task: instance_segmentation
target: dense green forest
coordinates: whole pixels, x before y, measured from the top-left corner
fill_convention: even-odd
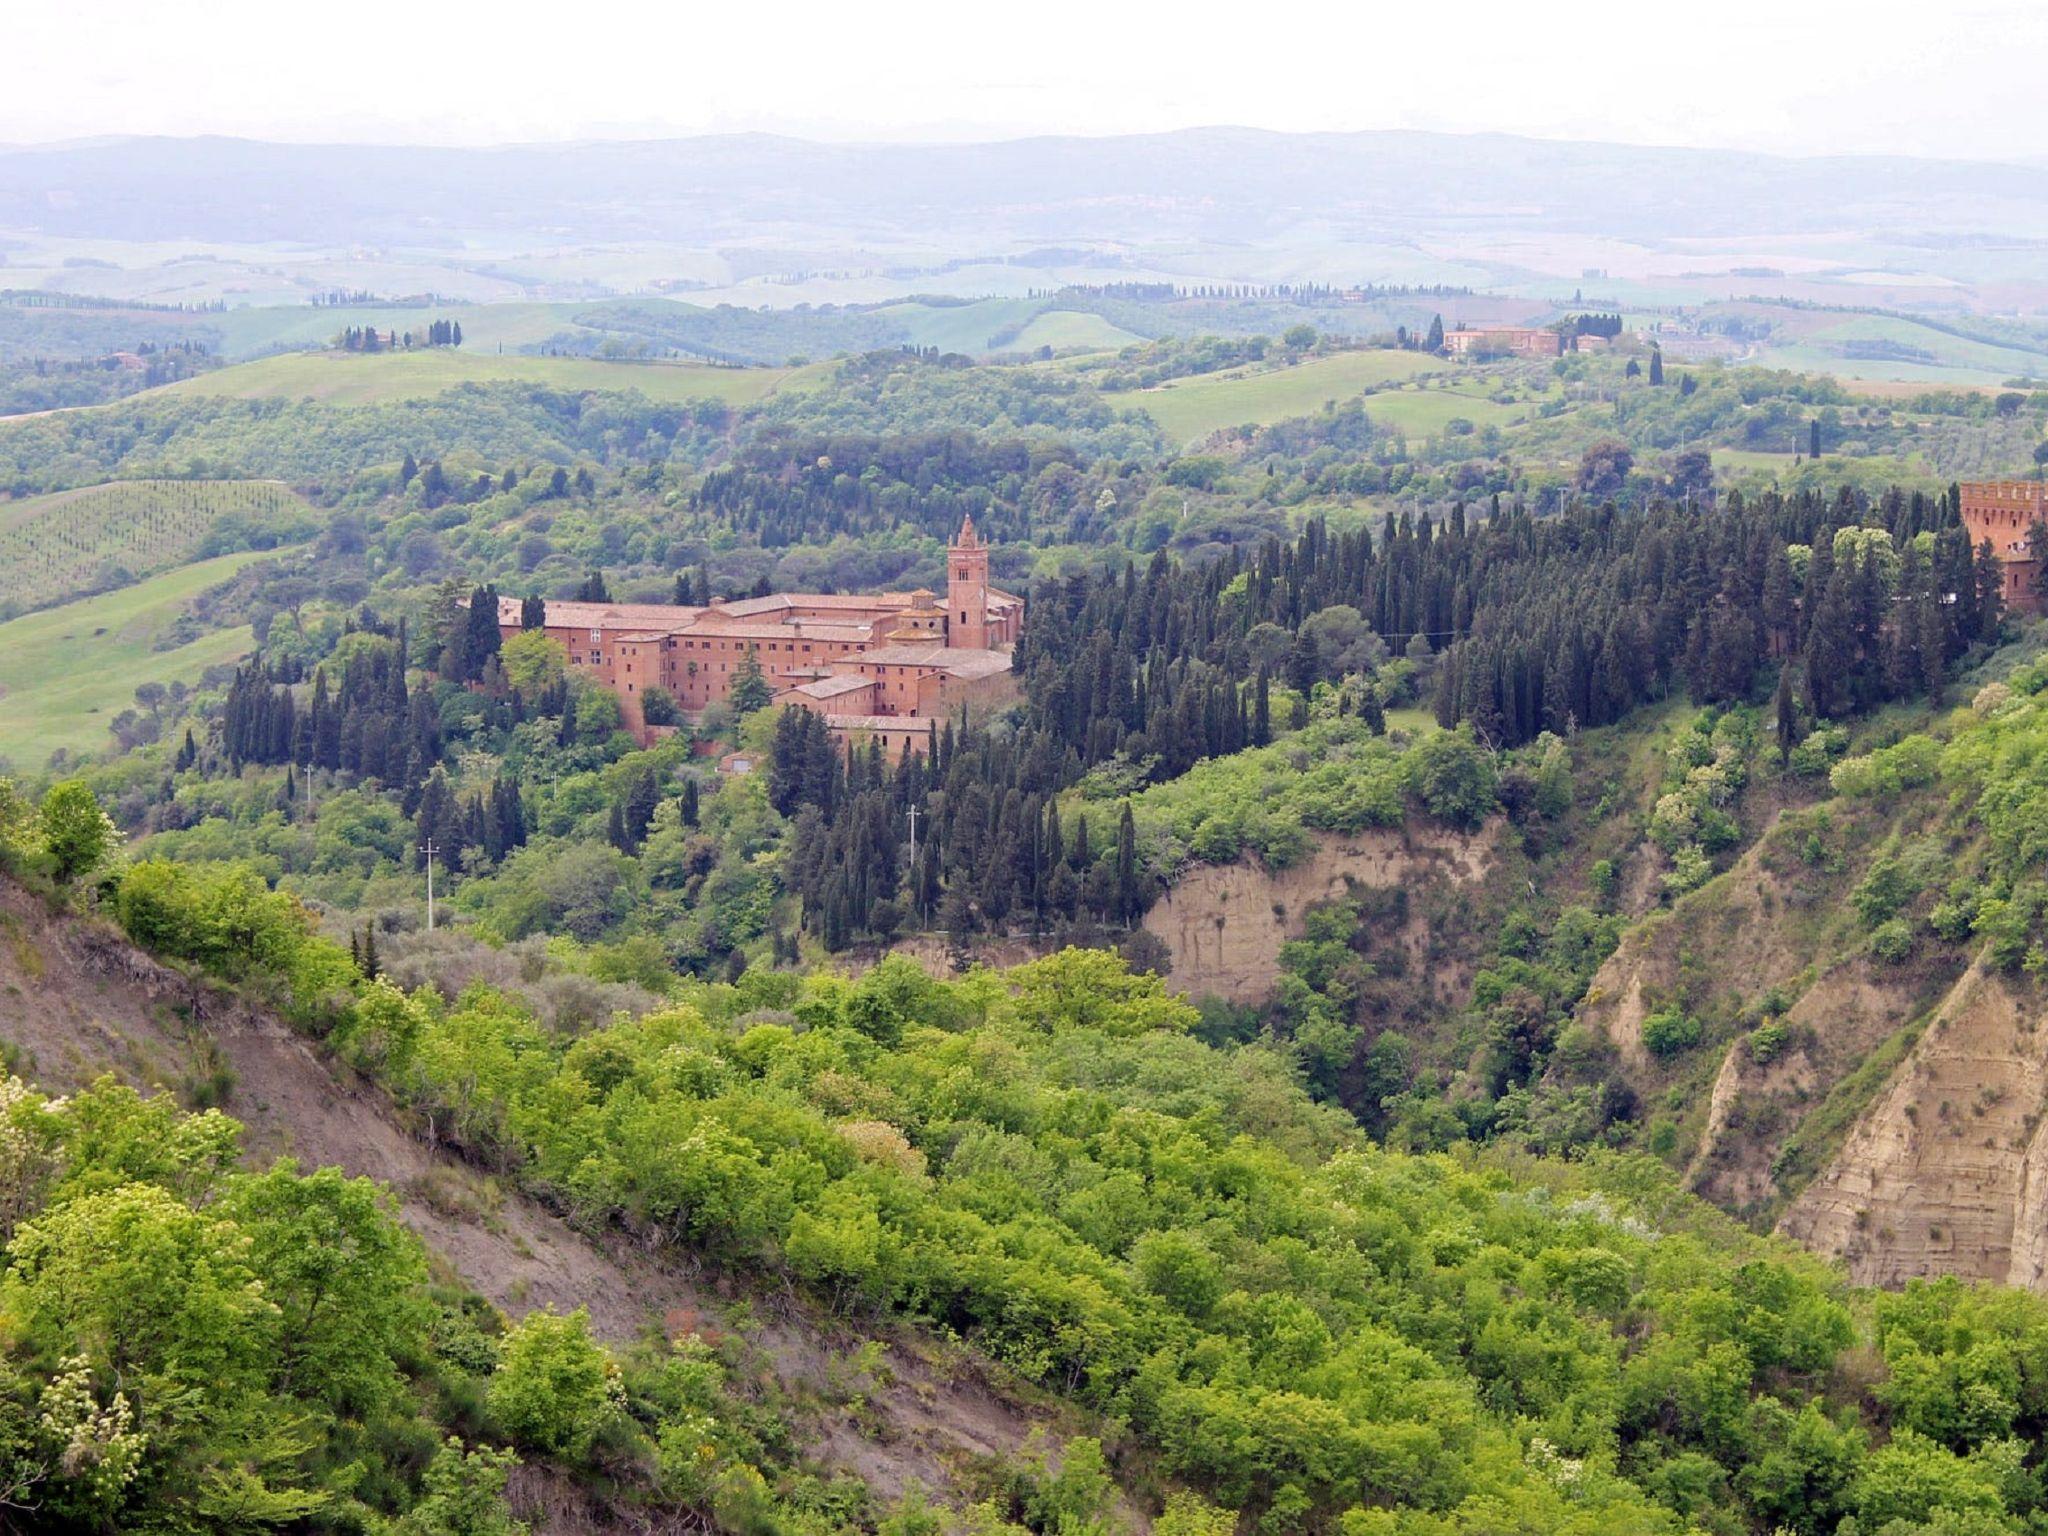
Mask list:
[[[0,778],[0,874],[101,945],[123,940],[276,1016],[412,1136],[585,1232],[716,1278],[732,1310],[604,1343],[580,1314],[505,1316],[454,1278],[371,1183],[243,1156],[233,1074],[45,1097],[32,1059],[8,1057],[0,1349],[0,1521],[53,1530],[497,1532],[570,1490],[626,1530],[1283,1533],[1673,1532],[1984,1536],[2047,1524],[2048,1301],[1948,1279],[1883,1293],[1693,1197],[1695,1110],[1725,1049],[1763,1068],[1816,1048],[1790,989],[1730,1000],[1692,979],[1646,991],[1636,1057],[1591,1019],[1603,965],[1662,926],[1719,943],[1698,909],[1747,860],[1780,857],[1872,983],[1980,967],[2026,998],[2048,950],[2039,786],[2048,680],[2035,627],[2004,611],[1996,562],[1959,527],[1954,477],[2032,462],[2048,399],[2024,394],[1875,401],[1800,375],[1591,355],[1373,378],[1324,408],[1260,415],[1292,370],[1415,358],[1400,336],[1328,337],[1308,293],[1244,300],[1291,322],[1274,337],[1182,331],[1116,352],[987,363],[919,347],[861,352],[746,406],[488,382],[373,405],[162,395],[0,425],[0,502],[110,480],[277,477],[305,498],[286,543],[195,603],[181,633],[249,626],[248,654],[189,685],[144,684],[109,720],[113,750]],[[992,544],[995,580],[1028,597],[1015,703],[896,765],[756,696],[717,704],[650,749],[544,634],[499,637],[496,595],[700,601],[710,594],[938,586],[946,540],[968,514]],[[820,1450],[832,1412],[879,1441],[886,1424],[778,1385],[744,1323],[760,1309],[845,1341],[919,1329],[1073,1415],[1060,1445],[955,1467],[948,1486],[882,1497]],[[1202,872],[1280,880],[1338,846],[1484,850],[1471,884],[1332,882],[1273,903],[1278,979],[1255,999],[1177,996],[1160,904]],[[1769,1172],[1789,1200],[1862,1104],[1814,1083],[1831,1108]],[[1245,416],[1181,444],[1165,396],[1199,387]],[[702,356],[712,336],[622,305],[605,323]],[[716,332],[777,351],[803,326],[787,315]],[[881,320],[847,311],[810,333],[852,351]],[[1113,322],[1162,298],[1102,292],[1089,310]],[[439,924],[424,931],[429,845]]]

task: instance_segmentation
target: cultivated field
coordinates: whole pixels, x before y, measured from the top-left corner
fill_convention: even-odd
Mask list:
[[[79,594],[118,587],[178,566],[213,548],[251,542],[273,543],[310,528],[312,510],[283,484],[267,481],[127,480],[0,504],[0,614],[47,606]]]
[[[1388,383],[1444,371],[1453,365],[1427,354],[1390,350],[1365,350],[1324,356],[1286,367],[1228,371],[1189,378],[1115,398],[1116,402],[1145,410],[1175,442],[1192,442],[1222,428],[1248,424],[1262,425],[1319,411],[1326,401],[1341,401]]]
[[[166,386],[162,392],[250,399],[312,399],[332,404],[350,405],[429,397],[468,382],[518,381],[571,390],[636,391],[665,403],[715,398],[733,405],[751,404],[780,386],[800,370],[612,361],[474,352],[468,349],[436,348],[397,353],[306,352],[274,355]]]
[[[40,771],[55,750],[94,751],[107,745],[111,718],[133,703],[134,689],[144,682],[195,682],[208,667],[236,660],[254,643],[248,627],[209,633],[173,648],[155,649],[195,596],[261,556],[244,552],[193,564],[122,590],[0,623],[0,755],[18,772]]]

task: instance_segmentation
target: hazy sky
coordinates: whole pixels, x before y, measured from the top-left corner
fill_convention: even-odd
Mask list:
[[[2029,109],[2048,57],[2048,0],[1708,0],[1468,0],[1460,5],[1371,0],[1260,6],[1056,0],[1011,7],[972,0],[784,0],[756,4],[562,0],[453,4],[443,0],[355,0],[341,9],[270,0],[72,0],[72,4],[10,5],[0,66],[0,141],[37,141],[110,133],[227,133],[269,138],[469,143],[763,129],[834,138],[986,137],[1050,131],[1115,134],[1224,122],[1282,129],[1424,128],[1803,152],[1879,151],[1992,158],[2048,156],[2048,115]]]

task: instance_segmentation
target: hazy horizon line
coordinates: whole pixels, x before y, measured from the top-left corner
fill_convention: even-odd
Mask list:
[[[1040,142],[1111,143],[1234,132],[1283,139],[1397,138],[1496,139],[1547,145],[1745,157],[1785,161],[1899,161],[2011,166],[2038,170],[2048,155],[1917,154],[1891,150],[1769,149],[1737,144],[1707,144],[1617,138],[1493,128],[1369,127],[1334,129],[1272,128],[1249,122],[1198,122],[1167,128],[1093,133],[962,124],[956,135],[948,124],[906,125],[879,132],[839,134],[788,127],[653,127],[643,132],[627,127],[549,137],[470,140],[423,137],[278,136],[245,132],[123,132],[38,139],[0,139],[0,153],[50,152],[141,143],[225,143],[301,149],[423,150],[480,153],[744,140],[770,140],[830,149],[974,149]]]

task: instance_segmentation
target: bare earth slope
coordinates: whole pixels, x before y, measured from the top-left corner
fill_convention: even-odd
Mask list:
[[[244,1123],[252,1162],[289,1154],[308,1167],[333,1166],[386,1183],[400,1197],[400,1217],[424,1240],[444,1270],[515,1317],[538,1307],[589,1309],[595,1331],[619,1341],[672,1317],[715,1316],[732,1288],[665,1263],[618,1240],[582,1233],[532,1200],[410,1135],[379,1091],[343,1078],[303,1039],[277,1020],[153,960],[105,925],[50,913],[34,895],[0,879],[0,1037],[19,1073],[51,1091],[70,1091],[110,1072],[140,1088],[176,1089],[211,1066],[210,1041],[233,1074],[234,1089],[223,1108]],[[864,1479],[881,1496],[895,1498],[912,1479],[942,1489],[972,1459],[1015,1453],[1037,1432],[1055,1447],[1069,1425],[979,1357],[906,1328],[888,1333],[885,1381],[867,1394],[867,1418],[860,1427],[828,1408],[813,1429],[813,1454]],[[755,1338],[786,1386],[813,1400],[831,1394],[835,1364],[862,1340],[791,1307],[756,1304],[769,1317]]]
[[[1143,927],[1165,943],[1171,955],[1168,985],[1189,996],[1213,994],[1241,1004],[1263,1001],[1279,978],[1280,945],[1300,935],[1304,913],[1317,902],[1344,897],[1354,889],[1415,891],[1428,884],[1471,885],[1483,879],[1500,830],[1498,823],[1470,836],[1417,826],[1322,839],[1307,860],[1284,870],[1268,871],[1249,862],[1192,867],[1146,914]],[[1398,937],[1416,961],[1423,962],[1429,934],[1417,916]],[[1463,999],[1446,974],[1439,1002],[1453,1008]]]
[[[1980,964],[1969,970],[1944,999],[1917,1045],[1849,1135],[1834,1161],[1799,1195],[1779,1229],[1823,1252],[1841,1255],[1858,1281],[1893,1286],[1915,1276],[1952,1274],[2048,1289],[2048,1137],[2043,1134],[2043,1107],[2048,1098],[2048,1031],[2040,1030],[2038,1003]]]

